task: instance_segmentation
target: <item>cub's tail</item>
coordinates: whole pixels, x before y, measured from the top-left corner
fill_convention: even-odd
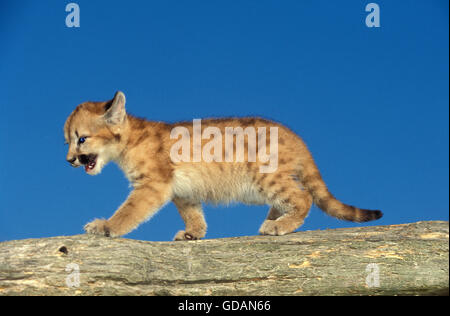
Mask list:
[[[312,195],[314,203],[321,209],[328,214],[339,219],[355,222],[366,222],[376,220],[382,217],[383,213],[379,210],[372,210],[362,209],[342,203],[333,196],[328,190],[321,176],[319,171],[311,157],[311,161],[303,166],[309,166],[302,170],[299,176],[302,184]]]

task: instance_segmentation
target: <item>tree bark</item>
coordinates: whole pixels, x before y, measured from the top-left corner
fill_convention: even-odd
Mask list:
[[[181,242],[153,242],[82,235],[0,242],[0,295],[265,295],[449,295],[449,222],[434,221],[399,225],[379,226],[298,232],[284,236],[257,236]]]

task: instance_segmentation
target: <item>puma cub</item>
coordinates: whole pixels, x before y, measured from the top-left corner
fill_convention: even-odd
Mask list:
[[[84,166],[86,174],[97,175],[108,162],[113,161],[118,164],[132,184],[134,190],[110,219],[96,219],[83,227],[87,233],[109,236],[121,236],[131,231],[154,214],[167,203],[173,201],[185,223],[185,230],[175,234],[174,240],[195,240],[205,236],[207,227],[202,210],[202,202],[225,203],[236,201],[248,204],[267,204],[271,207],[266,218],[258,232],[267,235],[283,235],[294,231],[303,224],[313,202],[329,215],[348,221],[363,222],[379,219],[382,215],[381,211],[366,210],[347,205],[339,201],[329,192],[309,151],[301,139],[284,125],[256,117],[212,119],[190,122],[183,122],[172,124],[144,120],[125,113],[125,95],[119,91],[112,100],[104,102],[86,102],[78,105],[64,124],[64,135],[68,146],[67,161],[74,167]]]

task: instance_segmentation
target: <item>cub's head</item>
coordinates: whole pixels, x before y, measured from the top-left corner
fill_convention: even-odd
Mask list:
[[[64,127],[64,136],[66,142],[69,146],[66,160],[74,167],[84,166],[86,173],[93,175],[97,175],[108,162],[117,158],[120,153],[121,134],[124,132],[126,123],[125,96],[121,91],[117,92],[112,100],[104,102],[86,102],[79,105],[71,114],[66,121]]]

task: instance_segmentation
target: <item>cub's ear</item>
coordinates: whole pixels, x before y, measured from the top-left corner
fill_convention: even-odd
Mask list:
[[[105,108],[105,112],[103,116],[106,122],[113,125],[122,123],[124,120],[126,115],[125,106],[126,99],[124,93],[120,91],[118,91],[112,100],[106,103]]]

